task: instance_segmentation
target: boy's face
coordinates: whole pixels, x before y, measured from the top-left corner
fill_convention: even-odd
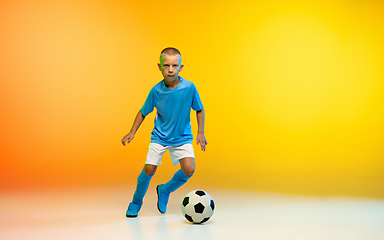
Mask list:
[[[165,80],[169,82],[172,81],[177,81],[179,76],[179,72],[183,69],[184,65],[181,64],[181,59],[180,55],[164,55],[160,57],[160,62],[158,65],[159,69],[162,73],[163,76]]]

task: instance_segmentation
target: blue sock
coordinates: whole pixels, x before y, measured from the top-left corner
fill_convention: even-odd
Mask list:
[[[167,183],[163,184],[162,189],[163,192],[167,194],[169,194],[173,192],[186,183],[191,176],[186,175],[180,168],[174,175]]]
[[[151,176],[146,174],[145,173],[143,169],[142,171],[138,177],[137,180],[137,185],[136,190],[134,194],[132,202],[138,204],[138,205],[142,205],[143,201],[143,199],[148,189],[150,181],[153,176],[152,174]]]

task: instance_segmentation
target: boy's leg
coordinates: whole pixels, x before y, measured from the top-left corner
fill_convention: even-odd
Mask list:
[[[132,202],[129,205],[126,215],[128,217],[136,217],[140,209],[143,202],[143,198],[147,191],[149,186],[150,181],[152,177],[155,173],[158,165],[161,165],[161,160],[164,153],[167,149],[166,147],[159,144],[154,143],[150,143],[149,146],[147,157],[143,170],[140,174],[137,180],[137,185],[136,190],[134,194]]]
[[[190,157],[187,157],[179,160],[181,168],[181,169],[177,171],[174,175],[168,182],[164,184],[158,185],[156,190],[158,195],[158,201],[157,205],[160,212],[164,214],[166,211],[170,193],[174,192],[176,190],[184,184],[186,183],[189,178],[193,175],[195,168],[195,163],[194,158]]]
[[[151,179],[156,171],[157,167],[157,166],[149,164],[145,164],[145,165],[142,171],[137,179],[137,185],[136,190],[134,194],[132,202],[129,204],[128,209],[126,212],[126,216],[129,217],[137,217],[139,211],[140,211],[142,203],[143,203],[143,198],[145,195],[148,189]]]

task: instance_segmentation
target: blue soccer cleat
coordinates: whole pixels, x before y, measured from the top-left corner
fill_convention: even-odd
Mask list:
[[[158,195],[158,199],[157,206],[160,213],[165,214],[166,210],[167,210],[167,206],[170,194],[168,192],[168,194],[163,192],[162,189],[163,183],[162,185],[158,185],[156,189],[157,195]]]
[[[126,217],[132,218],[137,217],[139,210],[140,212],[141,206],[141,205],[131,202],[128,207],[128,208],[126,212]]]

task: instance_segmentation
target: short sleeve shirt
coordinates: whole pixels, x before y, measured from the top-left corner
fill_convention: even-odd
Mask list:
[[[154,86],[151,90],[141,110],[142,114],[146,116],[156,108],[157,112],[154,123],[154,127],[151,134],[151,142],[169,146],[179,146],[188,143],[192,143],[193,137],[191,129],[191,122],[190,115],[191,109],[197,111],[201,110],[203,106],[197,90],[193,83],[179,76],[181,82],[173,89],[167,88],[163,80]]]

